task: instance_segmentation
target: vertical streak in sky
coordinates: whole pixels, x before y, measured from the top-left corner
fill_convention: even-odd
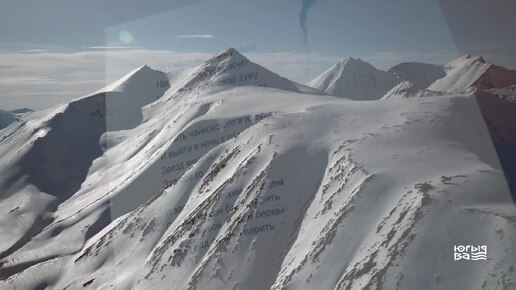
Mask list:
[[[306,25],[307,21],[307,15],[308,11],[314,4],[316,0],[300,0],[302,1],[302,5],[301,9],[299,13],[300,28],[301,28],[303,35],[303,42],[305,51],[307,54],[307,60],[305,72],[306,72],[306,78],[308,82],[310,75],[310,55],[308,45],[308,34]]]
[[[309,9],[314,5],[315,1],[316,0],[300,0],[302,1],[302,5],[301,9],[299,13],[300,27],[302,31],[303,35],[303,41],[306,53],[307,52],[309,51],[308,46],[308,36],[306,24],[307,22],[307,14]]]

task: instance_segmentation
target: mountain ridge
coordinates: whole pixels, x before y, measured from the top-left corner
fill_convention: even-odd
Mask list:
[[[448,62],[443,65],[439,65],[417,62],[406,62],[398,64],[385,71],[379,70],[370,64],[359,59],[349,57],[331,67],[326,71],[306,84],[335,96],[358,100],[390,99],[394,97],[403,95],[404,97],[419,96],[441,95],[445,92],[452,93],[465,93],[478,90],[500,89],[516,85],[516,71],[493,64],[488,64],[482,56],[473,57],[467,54]],[[384,85],[378,86],[377,79],[388,79],[389,81],[379,82]],[[384,77],[374,77],[375,73]],[[360,91],[361,88],[369,92]],[[405,93],[400,94],[404,89]],[[376,87],[378,90],[371,89]]]
[[[371,100],[378,99],[399,82],[397,78],[394,74],[377,69],[370,64],[360,59],[350,58],[345,58],[344,60],[334,65],[319,76],[307,83],[307,85],[316,88],[329,94],[340,97],[344,97],[356,100]]]

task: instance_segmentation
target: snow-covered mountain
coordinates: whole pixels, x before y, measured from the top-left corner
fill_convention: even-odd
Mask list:
[[[30,113],[0,132],[0,289],[377,289],[489,289],[511,284],[516,278],[513,262],[516,254],[516,213],[508,185],[475,93],[443,95],[439,97],[380,100],[365,103],[333,97],[291,81],[256,64],[230,48],[197,67],[167,74],[143,66],[95,93],[51,109]],[[360,60],[347,60],[320,79],[324,92],[331,88],[352,88],[366,99],[386,88],[389,81],[396,85],[396,77],[377,72]],[[454,261],[453,251],[456,245],[488,245],[488,261]],[[345,66],[358,67],[358,75]],[[346,83],[356,77],[357,83]]]
[[[0,110],[0,130],[6,127],[17,120],[17,119],[16,115],[10,112],[6,111]]]
[[[325,92],[331,95],[357,100],[373,100],[381,98],[384,94],[398,84],[400,81],[395,74],[377,69],[370,64],[364,61],[359,58],[357,59],[350,57],[336,64],[319,76],[306,84],[309,86]]]
[[[486,63],[482,57],[472,57],[467,54],[461,57],[451,61],[443,66],[439,65],[414,62],[402,63],[394,66],[387,71],[378,70],[370,64],[365,62],[360,59],[348,58],[336,64],[319,76],[306,84],[330,95],[357,100],[366,100],[435,96],[440,96],[447,94],[467,93],[479,90],[493,90],[493,94],[499,94],[494,91],[500,88],[500,95],[510,94],[507,99],[515,98],[510,87],[516,85],[516,71],[492,64]]]
[[[446,64],[444,68],[446,72],[446,76],[436,81],[427,88],[431,90],[457,92],[462,92],[470,90],[483,90],[507,87],[512,85],[516,85],[516,71],[507,69],[496,65],[487,63],[482,57],[471,57],[468,54]]]
[[[448,63],[442,67],[434,65],[426,64],[405,63],[393,67],[389,71],[395,73],[403,81],[384,95],[383,99],[435,96],[440,96],[448,94],[453,94],[468,93],[476,91],[484,91],[507,100],[515,100],[516,96],[514,88],[516,85],[516,71],[507,69],[493,64],[486,63],[482,57],[473,57],[465,55]]]
[[[322,94],[322,92],[310,87],[293,82],[251,61],[234,49],[230,48],[224,50],[217,54],[205,63],[191,69],[171,73],[171,78],[177,79],[176,85],[180,85],[179,91],[206,90],[213,92],[223,91],[228,87],[253,86],[278,89],[303,93]]]

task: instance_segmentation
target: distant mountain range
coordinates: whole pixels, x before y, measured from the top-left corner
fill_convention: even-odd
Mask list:
[[[358,100],[366,100],[436,96],[448,93],[456,94],[478,90],[502,89],[516,85],[516,71],[507,69],[493,64],[489,64],[481,57],[473,57],[465,55],[442,66],[437,65],[413,62],[399,64],[386,71],[382,71],[375,68],[370,64],[359,59],[349,58],[333,66],[325,72],[307,84],[331,95]]]

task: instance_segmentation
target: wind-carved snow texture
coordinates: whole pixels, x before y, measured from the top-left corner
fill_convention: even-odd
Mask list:
[[[353,101],[326,95],[320,91],[287,80],[250,61],[233,49],[226,49],[198,67],[165,74],[144,66],[93,94],[48,110],[24,115],[1,132],[0,151],[0,289],[388,289],[509,289],[514,286],[514,269],[516,218],[512,197],[502,169],[513,168],[498,160],[499,143],[491,141],[494,135],[511,141],[510,107],[492,91],[451,92],[419,98],[392,98],[370,102]],[[488,245],[488,261],[453,261],[453,246],[463,244]],[[397,67],[398,75],[416,76],[410,82],[429,82],[436,74],[415,72],[439,69],[421,64],[403,64]]]

